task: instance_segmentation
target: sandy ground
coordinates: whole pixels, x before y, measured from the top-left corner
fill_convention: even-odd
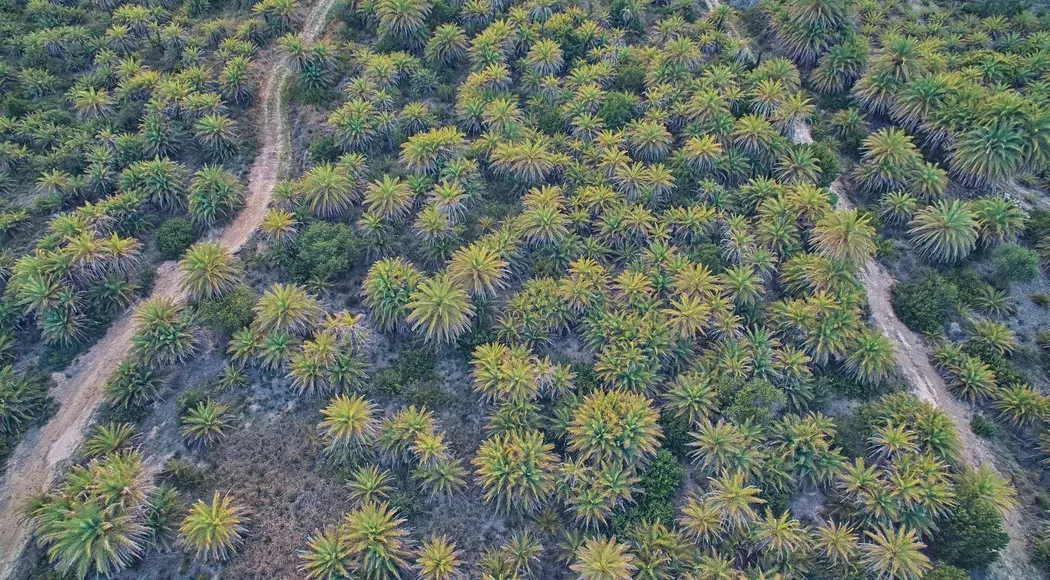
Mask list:
[[[112,370],[129,352],[134,329],[130,310],[111,326],[104,337],[62,373],[56,373],[52,393],[59,409],[45,425],[26,434],[9,459],[5,476],[0,486],[0,578],[14,578],[18,561],[29,538],[27,528],[21,520],[25,501],[49,488],[63,462],[71,458],[84,439],[94,412],[99,406],[104,385]],[[259,133],[260,149],[251,169],[244,207],[229,226],[207,237],[233,252],[239,251],[255,231],[267,210],[273,188],[288,161],[289,144],[281,92],[292,73],[283,62],[264,71],[258,115],[261,123]],[[158,267],[152,296],[184,300],[185,294],[181,288],[181,276],[175,262],[169,260]],[[316,38],[323,28],[335,0],[321,0],[307,15],[302,35],[306,39]]]

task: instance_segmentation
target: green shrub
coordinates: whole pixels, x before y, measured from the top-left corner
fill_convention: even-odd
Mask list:
[[[628,93],[641,94],[645,89],[645,69],[639,62],[626,65],[621,65],[616,69],[612,89],[618,91]]]
[[[973,493],[965,493],[956,498],[957,504],[946,518],[939,525],[930,542],[930,555],[951,565],[967,570],[972,570],[984,568],[998,560],[1000,551],[1008,544],[1009,538],[1004,529],[1004,520],[998,509],[989,501]]]
[[[961,569],[942,562],[935,562],[932,568],[922,576],[923,580],[970,580],[970,574]]]
[[[604,121],[608,129],[613,130],[618,130],[622,128],[634,118],[633,103],[634,100],[631,95],[621,92],[615,91],[609,93],[597,113]]]
[[[1049,236],[1050,236],[1050,210],[1034,209],[1029,212],[1029,217],[1025,224],[1025,237],[1031,244],[1035,244]]]
[[[743,385],[727,384],[720,388],[720,398],[723,410],[723,415],[735,422],[750,420],[758,424],[767,424],[772,421],[776,414],[786,405],[787,399],[785,392],[765,380],[751,380]]]
[[[436,381],[428,381],[419,383],[412,388],[409,395],[409,399],[412,404],[419,406],[423,406],[433,410],[439,409],[447,405],[451,400],[451,395],[441,384]]]
[[[174,218],[166,221],[158,228],[156,236],[156,247],[164,259],[169,260],[178,259],[183,253],[197,238],[196,230],[189,220],[181,218]]]
[[[1040,257],[1037,251],[1025,247],[1013,242],[1006,242],[995,248],[993,252],[993,262],[997,278],[1012,282],[1026,282],[1036,279],[1039,274]]]
[[[293,250],[294,260],[291,266],[293,276],[297,282],[318,281],[325,282],[337,279],[347,273],[352,265],[362,258],[365,244],[362,239],[354,233],[348,225],[340,223],[314,222],[296,239]]]
[[[901,282],[896,285],[893,290],[892,301],[894,310],[902,322],[915,332],[938,334],[943,330],[943,326],[954,317],[959,299],[959,289],[942,276],[934,274],[916,283]]]
[[[652,522],[660,522],[669,527],[673,525],[676,512],[673,501],[682,486],[685,472],[674,455],[666,449],[661,449],[653,461],[640,477],[640,494],[636,495],[636,503],[627,507],[618,508],[613,514],[611,528],[616,535],[622,537],[633,523],[644,520]]]
[[[839,175],[841,171],[841,167],[837,156],[834,152],[827,144],[818,142],[811,145],[811,151],[817,159],[822,172],[818,184],[822,187],[829,187]]]
[[[311,140],[309,146],[309,153],[311,161],[315,164],[337,161],[342,154],[342,150],[335,138],[330,135],[320,135]]]
[[[983,415],[975,414],[970,421],[971,430],[977,435],[985,439],[992,439],[996,434],[996,428],[995,424],[988,420]]]
[[[249,287],[245,285],[239,285],[220,298],[202,300],[196,305],[197,312],[203,322],[220,333],[229,334],[251,323],[253,316],[253,309],[256,299],[255,292]]]
[[[660,423],[664,436],[662,443],[662,448],[670,452],[676,457],[681,460],[686,458],[690,441],[688,425],[686,421],[669,413],[662,413]]]

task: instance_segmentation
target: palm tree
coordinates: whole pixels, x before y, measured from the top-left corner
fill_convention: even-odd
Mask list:
[[[467,36],[463,29],[455,24],[447,23],[436,27],[424,50],[424,54],[430,62],[448,65],[455,60],[466,56],[469,44]]]
[[[298,223],[293,213],[282,209],[272,208],[266,214],[260,224],[259,228],[263,233],[271,242],[280,246],[289,242],[296,233],[296,228]]]
[[[864,154],[854,173],[855,178],[861,187],[872,192],[881,192],[904,189],[914,171],[921,165],[922,156],[907,133],[898,129],[889,128],[876,131],[864,139],[862,147]]]
[[[116,452],[130,445],[139,433],[131,423],[121,423],[111,422],[96,427],[92,435],[84,444],[82,450],[84,456],[89,458],[105,456]]]
[[[652,401],[639,394],[623,390],[607,391],[598,390],[587,396],[576,409],[568,426],[569,449],[577,453],[582,459],[596,463],[605,463],[611,460],[618,460],[629,468],[645,466],[655,454],[663,431],[658,423],[659,413],[652,406]]]
[[[542,75],[558,74],[565,62],[563,56],[562,50],[560,46],[555,40],[549,39],[540,39],[534,43],[524,58],[524,62],[528,68]]]
[[[1036,424],[1046,419],[1050,412],[1050,401],[1038,391],[1025,384],[1016,384],[1000,388],[993,396],[993,407],[998,410],[1000,419],[1008,419],[1015,425],[1022,428]]]
[[[194,135],[204,152],[212,159],[219,162],[229,161],[237,152],[237,123],[224,114],[206,114],[196,121],[194,125]]]
[[[546,443],[540,431],[518,431],[512,430],[488,438],[481,445],[472,463],[476,467],[478,481],[484,489],[486,503],[496,502],[498,508],[504,511],[534,512],[547,498],[553,490],[556,464],[559,458],[553,452],[554,446]]]
[[[274,285],[262,295],[254,308],[255,316],[253,327],[261,333],[286,332],[299,336],[307,335],[320,320],[323,310],[317,300],[303,288],[297,285],[287,285],[278,283]]]
[[[578,578],[586,580],[627,580],[632,579],[637,568],[634,564],[635,558],[633,554],[629,553],[629,547],[623,544],[617,543],[615,539],[599,537],[587,539],[576,553],[575,561],[570,567],[574,573],[578,574]]]
[[[966,257],[976,246],[978,224],[967,203],[955,200],[939,201],[918,211],[909,225],[909,236],[919,251],[929,259],[936,262],[954,262]]]
[[[524,140],[518,143],[504,142],[499,143],[493,150],[491,154],[492,164],[497,173],[505,175],[517,180],[525,187],[544,181],[555,168],[558,159],[549,149],[545,138]]]
[[[878,384],[885,380],[896,365],[896,359],[893,344],[888,337],[878,330],[864,329],[857,335],[855,345],[852,350],[847,356],[845,362],[850,371],[858,380],[870,384]]]
[[[406,320],[415,331],[422,330],[426,342],[450,343],[468,329],[475,310],[467,292],[455,282],[449,272],[442,272],[431,278],[422,280],[411,294],[409,302],[405,306],[408,312]]]
[[[475,297],[482,298],[493,296],[506,285],[505,279],[509,271],[508,263],[486,245],[479,243],[474,243],[454,253],[448,265],[448,271],[451,278],[454,283],[466,289]]]
[[[150,161],[144,161],[133,164],[123,171],[118,180],[120,187],[123,191],[138,191],[149,201],[166,210],[182,207],[184,200],[188,178],[188,172],[184,166],[165,158],[157,158]]]
[[[179,530],[183,542],[194,551],[197,558],[226,561],[242,544],[244,536],[247,532],[248,519],[245,511],[229,493],[221,494],[216,490],[210,503],[199,500],[191,507]]]
[[[375,407],[363,397],[340,395],[331,400],[328,406],[320,411],[324,418],[319,426],[323,439],[327,442],[329,450],[340,450],[348,455],[360,452],[368,448],[378,435],[378,424],[375,418]]]
[[[1009,178],[1019,172],[1025,162],[1026,141],[1027,137],[1023,131],[1013,123],[1004,117],[985,124],[979,124],[958,136],[954,141],[949,158],[952,172],[961,179],[971,184],[978,185],[991,181],[997,181]]]
[[[369,211],[377,213],[388,219],[397,219],[406,216],[412,205],[414,198],[414,193],[409,185],[396,177],[392,178],[388,175],[384,175],[381,179],[371,183],[366,190],[364,201]]]
[[[918,580],[932,567],[928,558],[921,550],[926,547],[918,538],[914,530],[901,526],[895,528],[881,526],[874,531],[864,532],[870,541],[859,544],[861,562],[873,577],[897,580]]]
[[[456,545],[445,536],[434,534],[422,542],[421,546],[417,549],[416,564],[416,570],[422,580],[456,580],[465,576],[459,569],[461,565],[460,559],[462,551],[456,550]]]
[[[244,191],[243,187],[235,175],[219,166],[205,166],[195,174],[189,188],[188,208],[191,216],[194,221],[204,227],[211,227],[217,220],[229,218],[235,208],[239,207],[243,201]]]
[[[815,528],[813,541],[814,546],[821,556],[834,566],[841,567],[847,566],[854,562],[859,548],[859,542],[854,528],[847,524],[838,523],[832,519],[826,523]]]
[[[406,531],[401,527],[405,520],[398,517],[397,510],[384,503],[378,504],[370,503],[362,506],[346,515],[343,530],[343,537],[352,558],[356,563],[356,572],[367,578],[383,579],[401,577],[402,573],[410,568],[406,560],[410,554],[405,545]]]
[[[956,478],[957,495],[970,495],[988,501],[1004,514],[1016,508],[1018,504],[1017,492],[1006,479],[1001,476],[989,464],[982,464],[977,470],[965,469]]]
[[[224,431],[230,426],[229,419],[229,406],[206,399],[198,403],[196,407],[189,409],[181,418],[182,427],[181,433],[187,444],[199,447],[207,447],[224,437]]]
[[[191,300],[211,299],[221,297],[240,283],[241,270],[237,258],[219,244],[212,242],[201,242],[190,247],[179,262],[179,267],[182,274],[180,286],[189,293]]]
[[[859,214],[856,209],[831,211],[824,215],[813,227],[813,237],[818,250],[827,257],[839,260],[849,260],[857,264],[865,264],[875,252],[876,248],[874,240],[875,230],[871,225],[869,217]]]
[[[369,307],[372,316],[381,327],[389,329],[402,324],[408,314],[407,305],[411,300],[423,276],[421,272],[411,264],[400,258],[378,260],[371,266],[362,286],[365,303]]]
[[[302,199],[313,214],[325,219],[338,218],[348,211],[352,203],[358,200],[357,186],[349,171],[343,165],[334,165],[326,162],[313,167],[303,176],[299,183],[302,193]]]
[[[389,484],[391,477],[389,471],[381,470],[374,464],[355,470],[346,483],[350,491],[349,496],[354,505],[360,506],[369,503],[377,503],[385,500],[393,489]]]
[[[970,208],[979,225],[980,235],[984,244],[992,245],[1014,240],[1023,232],[1028,215],[1012,200],[1002,197],[984,197],[971,203]]]
[[[375,4],[375,10],[379,20],[379,30],[380,34],[405,43],[411,47],[416,47],[422,44],[423,35],[425,32],[427,19],[431,11],[431,4],[425,0],[381,0]]]
[[[308,549],[299,551],[301,562],[300,570],[306,573],[307,580],[337,580],[351,577],[352,562],[349,550],[341,534],[334,530],[316,531],[308,539]]]
[[[147,365],[158,366],[177,363],[187,360],[196,350],[190,314],[184,307],[167,298],[152,298],[145,301],[137,308],[133,318],[136,328],[136,332],[132,339],[133,350]]]
[[[757,515],[752,506],[762,504],[766,502],[758,496],[761,490],[746,484],[744,473],[739,471],[728,473],[723,471],[721,476],[711,479],[707,498],[711,505],[720,515],[720,519],[724,526],[734,530],[746,529],[748,525],[756,519]]]
[[[107,403],[115,407],[126,410],[141,408],[155,401],[159,398],[162,383],[159,374],[148,366],[136,360],[129,358],[120,362],[108,380],[104,388],[103,396]]]

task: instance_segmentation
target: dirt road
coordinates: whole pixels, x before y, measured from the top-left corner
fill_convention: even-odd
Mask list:
[[[130,311],[113,324],[103,338],[62,373],[57,374],[52,394],[58,406],[57,412],[44,426],[28,433],[16,448],[9,459],[5,476],[0,483],[0,578],[12,578],[16,572],[18,561],[28,540],[28,530],[21,521],[22,510],[27,500],[50,487],[62,462],[69,459],[84,439],[94,412],[100,403],[104,385],[111,372],[130,350],[134,329]],[[228,227],[207,237],[233,252],[239,251],[252,235],[265,215],[274,186],[288,162],[289,140],[282,98],[283,89],[292,73],[283,62],[265,70],[257,116],[260,148],[251,168],[244,207]],[[157,269],[152,296],[183,300],[186,294],[180,290],[181,277],[175,262],[165,262]],[[314,39],[321,33],[334,0],[321,0],[309,10],[301,35],[306,39]]]
[[[897,318],[891,302],[893,284],[897,283],[881,264],[872,259],[860,274],[860,280],[865,288],[876,327],[892,340],[895,346],[898,365],[908,381],[913,394],[950,416],[955,425],[960,445],[960,460],[971,468],[987,465],[998,471],[996,454],[986,442],[975,435],[970,427],[971,412],[968,406],[951,395],[945,383],[930,361],[930,353],[925,343]],[[1029,562],[1025,538],[1029,533],[1021,521],[1020,514],[1016,510],[1006,514],[1005,522],[1010,541],[999,561],[989,569],[989,577],[1007,579],[1045,577]],[[852,206],[840,182],[836,180],[830,187],[838,196],[838,208],[848,209]]]

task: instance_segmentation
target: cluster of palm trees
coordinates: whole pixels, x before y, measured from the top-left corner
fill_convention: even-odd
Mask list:
[[[138,435],[130,424],[111,424],[99,427],[82,449],[86,462],[74,466],[54,489],[33,499],[26,508],[27,520],[50,562],[59,573],[77,578],[114,576],[139,561],[149,550],[168,547],[176,534],[185,546],[203,560],[224,560],[238,547],[247,531],[245,510],[231,496],[217,493],[210,503],[199,500],[186,510],[177,490],[170,485],[154,483],[155,473],[141,451],[135,447]]]
[[[12,307],[5,311],[4,337],[34,320],[45,343],[69,346],[87,337],[94,322],[103,322],[125,308],[132,300],[142,243],[137,239],[150,228],[149,212],[186,212],[201,229],[228,218],[240,205],[244,190],[237,175],[220,165],[236,159],[242,141],[234,108],[249,104],[255,87],[247,75],[251,57],[263,44],[287,31],[298,4],[295,0],[270,0],[253,7],[254,17],[243,22],[174,18],[168,7],[147,10],[140,6],[103,2],[75,10],[78,18],[103,24],[92,28],[27,23],[24,34],[34,65],[16,63],[4,73],[5,92],[33,100],[29,110],[0,119],[0,174],[6,189],[17,180],[28,185],[10,193],[34,195],[42,199],[33,211],[72,210],[53,216],[43,235],[24,233],[37,241],[34,250],[18,257],[3,278],[3,291]],[[19,218],[8,224],[18,233]]]

